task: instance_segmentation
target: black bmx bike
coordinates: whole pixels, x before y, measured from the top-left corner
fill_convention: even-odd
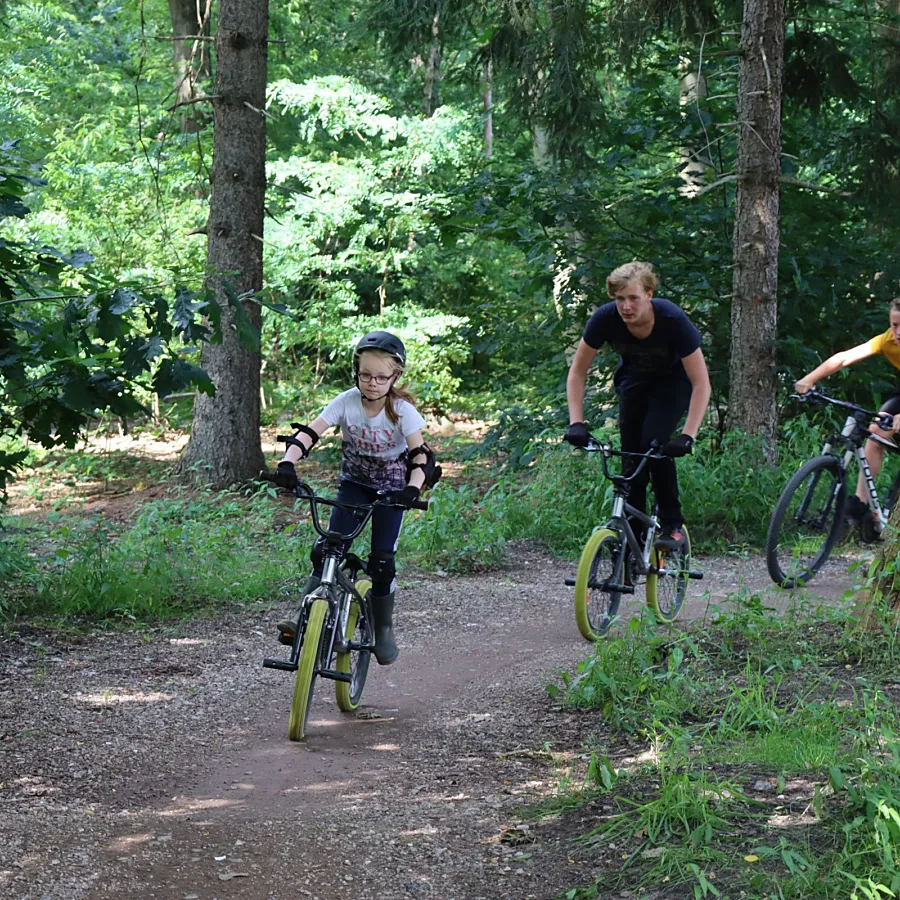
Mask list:
[[[768,572],[775,583],[785,588],[792,588],[808,583],[820,569],[846,534],[845,513],[848,496],[848,472],[854,460],[862,472],[867,494],[868,513],[859,523],[860,539],[867,543],[877,540],[887,525],[888,516],[900,490],[900,471],[895,477],[882,507],[865,452],[865,442],[871,439],[895,454],[900,452],[899,444],[868,431],[871,422],[886,430],[891,428],[893,416],[867,410],[855,404],[839,400],[814,390],[791,398],[820,405],[829,405],[848,411],[843,429],[824,443],[820,454],[804,463],[787,483],[775,507],[769,525],[766,544],[766,557]]]
[[[310,708],[317,677],[334,680],[337,706],[345,713],[356,710],[361,700],[374,647],[374,625],[370,602],[371,582],[366,574],[367,563],[348,548],[361,533],[378,506],[408,507],[391,501],[388,491],[370,504],[350,504],[317,495],[308,483],[300,481],[291,493],[309,502],[313,527],[323,540],[323,570],[320,584],[301,599],[298,624],[289,659],[265,658],[263,667],[296,672],[296,676],[289,720],[289,738],[294,741],[302,740],[306,735]],[[319,506],[346,510],[356,519],[356,525],[350,533],[333,531],[323,526],[319,514]],[[415,501],[413,508],[426,510],[428,501]],[[261,480],[275,482],[274,474],[262,473]]]
[[[575,588],[575,611],[578,628],[584,639],[595,641],[606,635],[617,614],[622,595],[632,595],[641,576],[646,578],[645,590],[646,602],[658,620],[667,623],[673,622],[682,609],[690,579],[702,579],[702,573],[692,570],[690,537],[685,526],[682,549],[665,548],[657,544],[659,528],[656,506],[650,516],[627,503],[631,483],[651,460],[664,458],[655,442],[646,453],[633,453],[617,450],[589,435],[588,444],[582,449],[589,453],[600,452],[604,476],[614,484],[613,514],[606,524],[593,532],[583,549],[575,578],[566,579],[566,584]],[[611,473],[607,461],[612,457],[639,459],[630,475]],[[635,534],[631,522],[639,522],[647,530],[642,543]]]

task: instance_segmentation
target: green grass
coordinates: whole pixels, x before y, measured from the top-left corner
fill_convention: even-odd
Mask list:
[[[569,784],[570,803],[558,798],[557,810],[577,808],[573,821],[596,821],[581,837],[605,873],[597,882],[573,887],[561,897],[604,897],[614,890],[630,896],[678,897],[841,898],[873,900],[900,894],[900,714],[883,681],[893,690],[898,663],[896,612],[877,610],[879,628],[862,630],[846,608],[826,610],[802,608],[787,616],[771,615],[754,596],[736,598],[736,609],[676,637],[660,637],[650,623],[634,623],[626,633],[602,643],[570,674],[548,689],[558,701],[595,713],[598,732],[583,785]],[[632,761],[624,768],[616,757]]]
[[[34,529],[14,542],[4,541],[0,558],[6,568],[17,567],[21,588],[5,600],[7,615],[97,619],[146,619],[185,614],[206,604],[237,603],[260,599],[276,599],[282,587],[307,560],[311,536],[309,526],[275,527],[280,508],[265,494],[246,496],[233,492],[208,493],[150,501],[139,506],[131,523],[124,527],[99,518],[50,513],[47,532],[40,530],[42,541],[36,541]],[[29,540],[36,549],[26,552]]]

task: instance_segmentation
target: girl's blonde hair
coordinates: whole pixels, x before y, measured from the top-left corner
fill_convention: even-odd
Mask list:
[[[613,270],[607,278],[607,289],[609,298],[614,298],[617,291],[621,290],[626,284],[633,280],[639,279],[644,289],[653,293],[657,286],[658,280],[651,264],[646,262],[634,261],[620,266]]]
[[[385,411],[388,418],[395,426],[399,421],[399,416],[395,407],[395,397],[404,400],[412,405],[416,402],[414,397],[405,387],[398,387],[395,380],[385,398]],[[404,372],[404,368],[397,357],[385,351],[375,348],[361,350],[360,357],[365,353],[371,354],[388,363],[394,374],[400,375]]]

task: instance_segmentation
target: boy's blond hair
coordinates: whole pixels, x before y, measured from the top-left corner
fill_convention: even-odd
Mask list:
[[[607,278],[607,289],[609,298],[614,298],[617,291],[621,290],[628,282],[636,279],[640,281],[644,289],[653,293],[657,286],[658,280],[651,264],[639,261],[634,261],[622,265],[613,270]]]

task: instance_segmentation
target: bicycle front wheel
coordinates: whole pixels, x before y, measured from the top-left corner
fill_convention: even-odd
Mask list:
[[[352,680],[349,682],[335,681],[336,700],[338,707],[345,712],[354,711],[359,705],[368,672],[371,654],[368,650],[350,650],[336,655],[335,669],[339,672],[350,674]],[[354,597],[350,602],[350,607],[345,634],[346,639],[354,643],[363,644],[371,643],[373,637],[369,632],[368,621],[358,600]],[[364,599],[371,589],[371,582],[367,579],[361,579],[356,584],[356,589]]]
[[[621,592],[611,591],[605,585],[622,583],[618,580],[624,577],[623,566],[620,562],[621,535],[608,528],[601,528],[594,532],[586,543],[580,559],[575,581],[575,607],[576,621],[580,632],[586,640],[594,641],[606,635],[617,613],[621,598]]]
[[[789,481],[777,503],[769,525],[766,546],[766,556],[768,571],[774,582],[785,588],[794,588],[810,581],[829,557],[842,532],[847,495],[844,468],[835,456],[825,455],[808,460]]]
[[[289,736],[291,741],[299,741],[305,737],[314,688],[314,680],[319,659],[326,616],[330,607],[327,600],[319,598],[313,601],[310,607],[302,637],[302,643],[296,676],[289,722]]]
[[[686,526],[682,526],[684,537],[684,551],[659,548],[655,542],[651,554],[651,564],[654,571],[646,578],[646,601],[658,619],[665,623],[672,623],[681,611],[687,591],[692,560],[690,536]]]

